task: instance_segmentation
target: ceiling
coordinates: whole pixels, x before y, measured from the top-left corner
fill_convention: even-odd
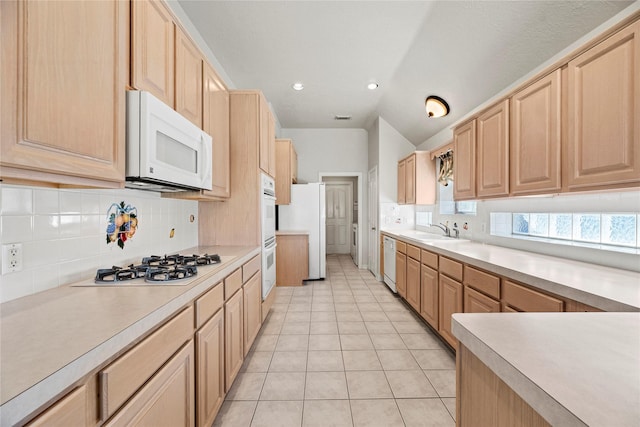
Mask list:
[[[178,0],[180,4],[237,88],[262,90],[271,104],[283,128],[368,128],[379,115],[416,146],[443,129],[452,125],[472,110],[632,3],[628,1],[564,0],[544,1],[230,1]],[[425,97],[433,94],[443,97],[451,107],[450,115],[437,119],[427,119],[424,108]],[[336,122],[334,115],[350,115],[353,120]],[[298,92],[290,87],[295,82],[303,82],[305,89]],[[372,92],[365,87],[372,80],[380,85]]]

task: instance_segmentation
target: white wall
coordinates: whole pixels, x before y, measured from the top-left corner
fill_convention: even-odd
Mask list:
[[[1,244],[22,243],[23,253],[23,271],[0,275],[0,303],[51,288],[95,277],[96,269],[139,263],[142,256],[159,255],[180,251],[198,245],[198,202],[161,198],[159,193],[133,190],[58,189],[0,184],[0,240]],[[122,249],[115,243],[106,243],[106,231],[108,220],[108,212],[113,203],[123,202],[137,208],[138,227],[134,236],[125,242]],[[189,222],[189,217],[192,213],[195,217],[194,222]],[[169,237],[171,229],[175,229],[173,238]]]
[[[319,182],[319,172],[362,172],[366,178],[368,168],[368,151],[367,147],[368,141],[367,131],[363,129],[300,129],[282,128],[282,137],[292,139],[298,156],[298,181],[302,183],[307,182]]]

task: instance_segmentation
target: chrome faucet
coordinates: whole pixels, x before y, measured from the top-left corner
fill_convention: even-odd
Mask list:
[[[451,231],[449,227],[447,225],[440,223],[440,225],[434,224],[429,224],[429,226],[436,227],[442,230],[445,234],[445,236],[450,237],[451,237],[450,232]]]
[[[452,230],[453,230],[455,234],[454,233],[454,238],[458,239],[459,238],[460,230],[458,228],[457,222],[456,224],[455,221]]]

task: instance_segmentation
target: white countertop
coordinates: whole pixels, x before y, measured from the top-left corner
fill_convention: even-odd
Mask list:
[[[511,279],[606,311],[640,311],[640,273],[596,265],[519,250],[434,235],[435,239],[431,238],[431,234],[412,230],[406,231],[385,230],[381,232],[423,248]]]
[[[276,232],[276,236],[283,235],[309,235],[309,231],[307,230],[279,230],[277,231]]]
[[[77,287],[92,284],[92,279],[60,287],[4,303],[0,305],[0,426],[13,425],[53,399],[56,395],[81,381],[99,367],[114,359],[131,345],[192,301],[218,281],[224,278],[260,252],[259,247],[190,247],[182,253],[218,253],[223,261],[215,266],[198,267],[198,275],[179,286],[136,286],[132,285]]]
[[[553,426],[640,426],[640,313],[521,313],[453,314],[452,328],[454,335],[489,368]]]

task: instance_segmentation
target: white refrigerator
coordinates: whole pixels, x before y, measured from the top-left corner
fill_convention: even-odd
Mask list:
[[[309,235],[309,279],[314,280],[326,278],[326,234],[325,187],[325,183],[310,183],[306,184],[292,184],[291,189],[291,204],[278,206],[278,230],[308,231]]]

